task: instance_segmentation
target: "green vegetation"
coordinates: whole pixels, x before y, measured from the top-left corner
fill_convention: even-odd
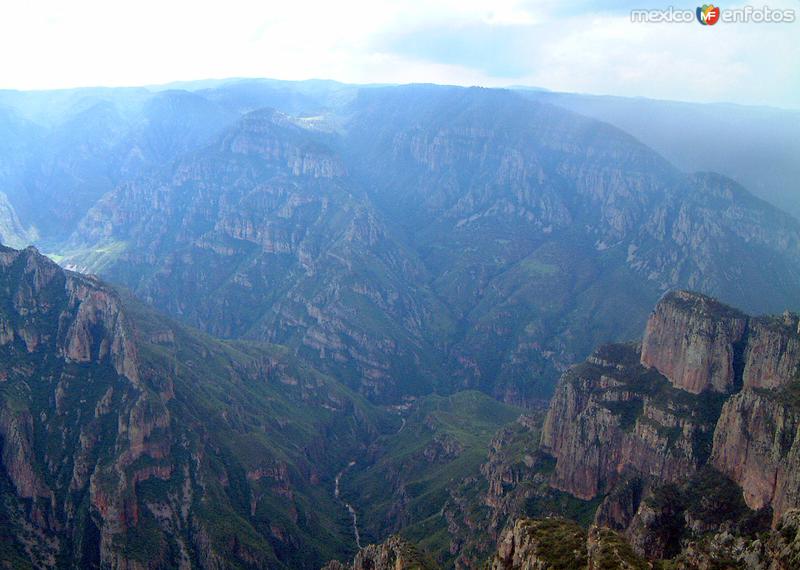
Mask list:
[[[584,528],[588,528],[593,521],[597,509],[605,497],[600,496],[588,501],[577,498],[567,493],[555,490],[551,490],[547,495],[535,497],[528,500],[525,506],[524,515],[532,518],[551,517],[563,517],[575,522]]]
[[[628,541],[617,532],[607,528],[600,527],[593,530],[592,538],[596,546],[590,552],[592,570],[618,570],[622,568],[629,570],[648,570],[651,566],[636,554]]]
[[[98,275],[113,265],[128,248],[127,242],[120,240],[111,240],[105,242],[96,244],[90,247],[86,247],[72,250],[60,251],[56,253],[45,254],[58,263],[83,268]]]
[[[346,474],[342,481],[342,493],[358,512],[363,534],[368,541],[378,541],[389,532],[384,525],[387,512],[403,522],[402,536],[436,556],[448,551],[450,539],[442,510],[451,498],[451,493],[467,479],[479,476],[479,467],[485,461],[489,443],[500,427],[516,419],[521,410],[498,402],[479,392],[467,391],[447,396],[427,396],[416,401],[405,419],[404,427],[395,433],[378,439],[374,445],[376,457],[356,472]],[[480,490],[473,485],[469,492],[474,496]]]
[[[588,561],[586,546],[587,535],[585,530],[573,521],[563,519],[550,518],[539,520],[527,520],[517,523],[517,527],[528,536],[528,541],[535,545],[532,552],[545,568],[553,570],[573,570],[586,567]]]

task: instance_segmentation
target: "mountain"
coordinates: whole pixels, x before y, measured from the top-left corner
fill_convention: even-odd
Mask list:
[[[377,475],[392,481],[391,508],[377,507],[389,524],[377,537],[398,533],[382,545],[363,547],[350,565],[331,563],[325,568],[490,568],[502,570],[535,568],[694,569],[702,568],[791,569],[800,561],[800,496],[796,489],[797,386],[800,382],[800,317],[790,312],[771,317],[753,317],[696,292],[674,291],[664,295],[650,315],[641,343],[606,345],[563,375],[547,412],[524,415],[495,432],[480,468],[456,474],[456,461],[463,453],[447,437],[458,428],[429,416],[423,423],[409,414],[405,438],[420,443],[404,455],[391,450],[403,440],[400,433],[377,439],[374,463],[353,476],[342,491],[363,514],[364,529],[371,527],[370,506],[386,501],[387,491],[373,485]],[[447,426],[433,448],[421,425]],[[440,492],[435,485],[442,470],[453,473]],[[408,498],[421,492],[428,506],[422,509]],[[427,456],[431,465],[417,472]]]
[[[327,559],[347,555],[353,547],[349,516],[333,494],[333,474],[381,431],[396,430],[397,418],[374,408],[330,378],[298,362],[279,346],[219,342],[161,317],[91,277],[66,272],[31,248],[21,251],[4,248],[0,252],[0,282],[4,292],[0,314],[0,428],[2,455],[0,515],[4,538],[0,558],[15,567],[150,568],[318,568]]]
[[[259,567],[316,568],[333,559],[379,568],[382,560],[398,566],[476,568],[490,558],[495,568],[525,568],[539,560],[547,567],[598,567],[591,561],[624,559],[637,569],[642,556],[673,559],[688,567],[730,555],[742,560],[791,561],[796,549],[795,387],[800,359],[800,318],[790,312],[778,317],[751,317],[703,295],[678,291],[665,296],[650,317],[642,344],[606,346],[564,375],[548,412],[517,417],[517,411],[478,392],[410,399],[398,407],[379,408],[333,379],[296,360],[287,348],[251,342],[216,340],[171,321],[93,277],[67,272],[34,250],[0,250],[0,284],[5,292],[0,323],[0,428],[2,459],[0,516],[5,533],[0,558],[17,567]],[[401,533],[382,546],[355,550],[354,531],[371,542]],[[547,544],[567,545],[575,559]]]
[[[658,152],[685,172],[712,171],[725,173],[759,197],[800,219],[800,195],[797,191],[797,181],[800,177],[800,169],[795,158],[800,152],[800,140],[797,135],[800,124],[800,111],[765,107],[751,107],[732,104],[703,104],[624,97],[600,96],[525,90],[519,92],[527,97],[559,106],[615,126],[627,132]]]
[[[751,317],[700,294],[681,291],[666,294],[650,316],[642,343],[602,347],[585,363],[577,366],[562,377],[544,423],[540,448],[556,460],[550,484],[579,498],[602,500],[596,515],[598,522],[626,533],[639,553],[655,558],[676,556],[683,542],[723,528],[734,535],[751,536],[760,529],[779,524],[783,515],[800,506],[797,476],[797,388],[800,382],[800,317],[789,312],[777,317]]]
[[[3,538],[0,561],[20,568],[319,568],[328,560],[352,557],[360,540],[383,540],[393,531],[420,521],[414,533],[423,533],[432,509],[443,509],[452,482],[478,472],[493,433],[518,417],[519,411],[478,392],[405,399],[401,406],[379,407],[297,358],[286,347],[249,341],[220,341],[159,315],[124,291],[117,291],[94,277],[66,271],[32,248],[21,250],[0,249],[0,462],[0,517]],[[400,477],[404,507],[396,510],[389,488]],[[358,490],[386,494],[386,502],[373,495],[365,505]],[[395,527],[375,521],[397,521]]]
[[[643,323],[648,308],[657,297],[655,290],[679,285],[697,288],[758,311],[777,310],[795,303],[796,293],[771,292],[760,297],[749,292],[764,291],[764,275],[777,268],[773,283],[782,282],[794,291],[794,277],[780,267],[797,264],[798,225],[794,220],[761,202],[724,177],[707,174],[686,176],[636,140],[609,126],[544,104],[534,105],[510,93],[494,90],[419,87],[362,90],[355,104],[345,149],[386,218],[403,226],[433,275],[433,290],[450,305],[460,326],[449,355],[466,381],[512,400],[590,350],[604,338],[630,338]],[[774,239],[761,235],[764,227],[777,229]],[[778,250],[783,261],[770,262]],[[761,249],[751,257],[746,250]]]
[[[165,177],[154,176],[124,186],[102,198],[82,223],[67,263],[102,271],[108,278],[127,285],[153,304],[219,336],[268,339],[295,348],[298,354],[334,371],[365,394],[382,399],[429,392],[439,369],[427,334],[447,315],[440,301],[418,286],[426,281],[425,268],[388,229],[366,196],[355,186],[339,156],[328,146],[329,135],[304,128],[282,113],[267,110],[249,113],[210,147],[177,161]]]
[[[398,401],[402,396],[476,388],[508,402],[527,403],[548,397],[559,374],[602,342],[635,337],[660,293],[673,286],[692,287],[759,313],[795,305],[800,287],[800,224],[719,174],[685,174],[632,137],[606,124],[507,91],[430,86],[372,87],[353,90],[327,85],[314,92],[325,114],[312,120],[273,110],[250,111],[206,147],[182,155],[170,164],[118,186],[94,204],[61,250],[69,266],[97,272],[130,288],[156,307],[218,336],[264,339],[290,346],[299,355],[376,401]],[[247,109],[249,98],[234,92],[228,109]],[[273,86],[235,84],[268,98]],[[224,86],[213,96],[221,103]]]

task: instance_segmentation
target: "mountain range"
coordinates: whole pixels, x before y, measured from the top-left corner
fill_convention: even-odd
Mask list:
[[[793,568],[800,558],[800,480],[796,478],[800,347],[800,226],[790,198],[788,169],[761,177],[766,157],[737,161],[735,140],[720,145],[714,161],[694,161],[686,140],[708,154],[720,136],[689,129],[677,134],[670,129],[693,116],[724,123],[719,108],[530,91],[421,85],[359,86],[323,81],[230,80],[181,84],[163,88],[85,89],[44,92],[0,91],[0,338],[0,560],[9,567],[152,569],[172,568],[401,569],[408,568]],[[783,111],[736,109],[745,133],[763,134],[762,114],[784,117]]]
[[[288,346],[295,354],[376,402],[396,402],[404,396],[475,388],[513,404],[547,399],[559,374],[602,342],[635,338],[658,295],[671,287],[690,287],[759,313],[797,306],[800,223],[718,173],[685,174],[647,146],[615,127],[512,91],[431,86],[361,87],[324,82],[298,83],[243,81],[190,91],[102,90],[55,92],[47,102],[6,92],[9,136],[20,140],[4,171],[8,208],[3,233],[11,246],[32,240],[66,267],[97,274],[124,286],[156,308],[219,337],[259,339]]]
[[[250,341],[220,341],[162,316],[133,297],[94,278],[64,270],[36,250],[0,250],[0,282],[5,292],[0,318],[0,396],[2,561],[16,568],[321,568],[365,568],[498,568],[706,568],[732,561],[736,568],[793,568],[799,552],[797,449],[800,318],[790,311],[775,317],[752,317],[701,294],[679,291],[665,295],[650,314],[642,342],[603,346],[562,376],[548,410],[516,409],[476,391],[408,398],[400,405],[378,405],[295,357],[286,347]]]

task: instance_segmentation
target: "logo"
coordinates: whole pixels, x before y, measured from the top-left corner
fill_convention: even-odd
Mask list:
[[[720,8],[716,7],[712,4],[704,4],[703,6],[696,9],[696,14],[698,22],[702,25],[715,25],[720,18]]]
[[[772,9],[767,6],[757,7],[749,5],[726,8],[725,12],[712,4],[705,4],[693,11],[689,9],[676,9],[671,6],[665,9],[631,9],[631,22],[636,23],[647,23],[690,24],[695,20],[704,26],[714,25],[719,22],[736,24],[743,23],[765,24],[786,23],[795,23],[798,19],[795,9]]]

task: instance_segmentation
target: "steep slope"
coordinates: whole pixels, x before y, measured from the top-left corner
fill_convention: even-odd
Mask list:
[[[219,336],[259,338],[286,344],[377,400],[431,391],[438,367],[429,337],[447,322],[447,313],[440,302],[425,291],[425,268],[386,228],[368,200],[354,188],[340,157],[327,146],[329,136],[296,125],[287,115],[265,109],[248,114],[213,146],[179,161],[162,177],[147,178],[121,187],[104,197],[83,221],[67,264],[99,270],[111,279],[126,284],[155,305]]]
[[[145,178],[118,186],[93,207],[72,239],[68,261],[128,285],[155,305],[217,335],[268,339],[285,344],[373,398],[384,400],[439,389],[477,388],[509,402],[528,403],[548,396],[558,375],[600,343],[637,335],[660,291],[673,286],[691,287],[760,312],[792,305],[800,292],[800,225],[724,177],[712,174],[684,175],[650,149],[615,128],[505,91],[421,86],[351,89],[325,85],[305,90],[324,115],[302,119],[268,111],[254,111],[214,143]],[[234,112],[266,99],[288,104],[271,86],[245,83],[202,92]]]
[[[352,563],[348,565],[333,561],[325,565],[322,570],[433,570],[436,566],[421,555],[413,545],[394,535],[381,544],[368,546],[359,550]]]
[[[709,174],[686,176],[638,141],[608,125],[544,104],[532,104],[508,91],[408,85],[401,88],[363,89],[352,105],[343,151],[386,218],[404,229],[433,276],[433,290],[448,302],[460,324],[449,352],[451,364],[466,385],[479,386],[509,400],[529,398],[543,377],[553,377],[605,339],[631,337],[638,333],[659,290],[676,286],[691,287],[757,311],[777,310],[797,303],[800,226],[788,216],[755,199],[728,178]]]
[[[599,349],[588,361],[573,368],[562,377],[545,420],[541,442],[542,450],[556,458],[551,484],[580,498],[605,498],[596,517],[605,524],[627,531],[636,548],[652,557],[674,556],[682,538],[718,530],[723,522],[742,524],[747,520],[762,521],[739,531],[751,532],[765,521],[776,525],[784,513],[800,505],[798,481],[798,408],[795,394],[800,383],[800,318],[789,311],[780,317],[751,317],[703,295],[679,291],[664,295],[649,319],[642,345],[614,345]]]
[[[800,152],[800,113],[796,110],[723,104],[703,104],[635,98],[584,95],[538,91],[519,91],[523,96],[553,104],[613,125],[629,133],[661,154],[678,167],[687,172],[711,170],[725,173],[758,196],[800,219],[800,197],[797,191],[797,181],[800,177],[800,169],[795,158]]]
[[[130,299],[126,300],[94,278],[66,272],[31,248],[23,251],[0,250],[0,429],[2,457],[0,516],[5,531],[1,559],[20,567],[147,568],[317,568],[326,560],[353,552],[350,522],[333,495],[333,474],[382,430],[396,430],[398,423],[331,379],[293,360],[282,347],[221,343],[166,320]]]

